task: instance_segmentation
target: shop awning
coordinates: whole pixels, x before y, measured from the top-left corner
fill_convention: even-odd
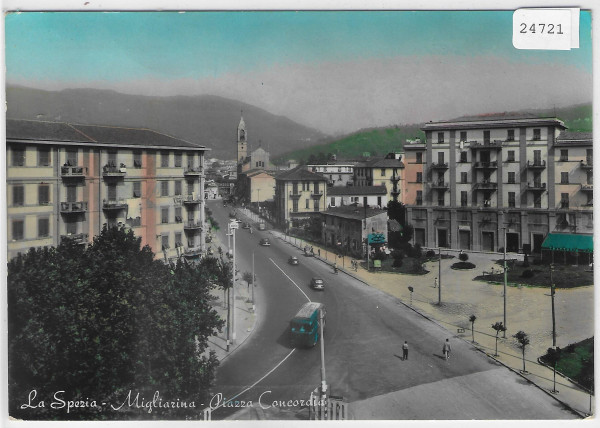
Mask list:
[[[574,252],[593,252],[593,236],[589,235],[563,234],[557,234],[549,233],[541,246],[543,250],[567,251]]]

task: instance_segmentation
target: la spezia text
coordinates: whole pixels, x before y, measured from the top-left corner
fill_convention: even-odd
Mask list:
[[[46,400],[38,396],[37,390],[31,390],[28,396],[28,400],[19,407],[23,409],[36,409],[48,407],[55,410],[65,410],[69,413],[82,409],[95,409],[99,411],[107,409],[118,411],[125,408],[142,409],[149,413],[156,409],[205,408],[204,404],[197,404],[193,401],[185,401],[178,399],[169,400],[162,398],[159,391],[155,391],[153,395],[149,398],[131,390],[127,394],[123,401],[116,404],[104,402],[89,398],[82,399],[78,397],[72,398],[67,397],[66,391],[55,391],[50,400]],[[273,407],[286,408],[324,405],[323,401],[312,396],[308,399],[272,400],[270,389],[261,393],[256,404],[265,410]],[[221,393],[216,393],[210,400],[208,407],[211,411],[221,408],[241,408],[254,406],[253,401],[228,399]]]

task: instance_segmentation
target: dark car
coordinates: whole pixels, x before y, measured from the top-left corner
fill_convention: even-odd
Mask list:
[[[242,224],[242,228],[245,229],[250,229],[250,227],[251,227],[249,223],[245,222]]]
[[[259,245],[264,246],[269,246],[271,245],[269,239],[267,238],[263,238],[259,241]]]
[[[235,219],[237,215],[237,212],[234,210],[229,213],[229,217]]]
[[[297,265],[299,264],[299,260],[298,258],[294,256],[290,256],[288,260],[288,263],[291,265]]]
[[[323,279],[319,277],[314,277],[311,279],[310,286],[310,287],[316,290],[324,290],[325,287]]]

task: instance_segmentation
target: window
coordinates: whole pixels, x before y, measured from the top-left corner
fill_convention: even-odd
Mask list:
[[[541,208],[541,196],[535,196],[534,203],[534,208]]]
[[[542,164],[541,157],[541,150],[534,150],[533,155],[534,153],[534,165],[540,165]]]
[[[165,207],[161,208],[161,222],[162,224],[166,224],[169,223],[169,209],[168,207]]]
[[[464,152],[460,152],[460,158],[459,162],[465,163],[468,162],[468,156],[466,151],[462,151]]]
[[[461,207],[466,207],[468,203],[468,192],[466,191],[461,191]]]
[[[422,205],[423,201],[422,192],[423,191],[419,190],[416,193],[416,205]]]
[[[299,200],[295,199],[291,202],[293,202],[293,208],[292,208],[294,213],[298,212],[298,201]]]
[[[319,182],[315,181],[313,184],[314,193],[317,194],[321,193],[319,191]],[[340,178],[341,180],[341,175]]]
[[[175,183],[175,195],[178,196],[182,194],[182,181],[180,180],[176,180]]]
[[[161,184],[161,196],[168,196],[169,194],[169,182],[167,181],[162,181]]]
[[[381,177],[385,177],[386,175],[386,170],[385,168],[381,168]]]
[[[73,221],[69,221],[65,223],[65,226],[67,235],[72,235],[77,234],[77,222]]]
[[[423,181],[423,173],[421,172],[417,172],[416,175],[416,182],[418,183],[422,183]]]
[[[66,196],[67,198],[67,202],[76,202],[77,200],[77,190],[76,186],[69,186],[66,188],[67,192]],[[113,186],[115,190],[115,196],[116,194],[116,188],[117,187]],[[112,186],[109,186],[109,196],[110,194],[110,187]]]
[[[47,205],[49,202],[49,185],[39,185],[38,190],[38,204],[41,205]]]
[[[133,182],[133,197],[136,198],[140,198],[141,196],[141,182]]]
[[[438,143],[444,143],[444,133],[442,132],[438,132]]]
[[[340,175],[342,174],[338,175],[338,181],[341,181],[342,179],[342,175]]]
[[[194,183],[192,182],[188,182],[187,185],[187,195],[192,195],[194,191]]]
[[[468,172],[461,172],[460,175],[461,179],[461,183],[468,183]]]
[[[591,171],[587,171],[586,182],[588,184],[593,184],[593,172]]]
[[[107,186],[108,200],[112,201],[116,201],[117,199],[117,186],[115,185],[109,185]],[[73,189],[75,189],[74,186]]]
[[[567,193],[561,193],[561,197],[560,206],[562,208],[569,208],[569,194]]]
[[[38,147],[38,166],[49,166],[50,164],[50,149],[47,147]]]
[[[109,166],[115,167],[119,166],[117,164],[117,152],[115,151],[111,151],[109,152],[108,153],[108,162]],[[67,152],[67,161],[70,162],[69,157],[73,155],[72,154],[70,155],[68,151]],[[75,158],[72,162],[75,162],[73,165],[76,165],[76,157]]]
[[[319,199],[314,199],[313,202],[313,208],[315,212],[318,212],[319,210]]]
[[[175,167],[181,167],[182,165],[182,154],[180,153],[175,153],[174,157]]]
[[[195,157],[194,153],[188,153],[187,158],[187,165],[190,169],[194,167],[194,157]]]
[[[516,205],[516,196],[515,192],[508,192],[508,206],[512,208],[514,208]]]
[[[12,166],[25,166],[25,149],[23,148],[14,148],[13,146],[12,153]]]
[[[133,163],[135,168],[141,168],[142,166],[142,152],[140,151],[134,151],[133,154]]]
[[[467,140],[467,132],[465,131],[461,131],[460,134],[460,140],[458,141],[461,141],[466,142]]]
[[[423,153],[421,152],[416,152],[416,163],[419,164],[423,163]]]
[[[177,247],[181,247],[183,246],[182,241],[182,236],[181,232],[176,232],[175,235],[175,246]]]
[[[162,249],[163,251],[169,249],[169,234],[164,234],[166,235],[161,235],[161,243]]]
[[[297,195],[298,193],[298,184],[297,182],[293,182],[292,185],[292,194]]]
[[[330,205],[331,207],[335,207],[336,206],[335,199],[336,198],[332,197],[330,199]]]
[[[514,141],[515,139],[515,133],[514,129],[510,129],[508,130],[507,131],[507,141]]]
[[[444,206],[444,193],[443,191],[439,191],[438,194],[438,206]]]
[[[168,151],[165,151],[161,152],[161,167],[169,167],[169,153]]]
[[[38,237],[42,238],[44,237],[48,237],[49,235],[49,219],[47,218],[38,218]]]
[[[488,130],[486,131],[484,131],[484,144],[489,144],[490,142],[490,131]]]
[[[78,164],[78,150],[76,149],[67,149],[66,152],[66,164],[69,166],[77,166]],[[116,158],[116,152],[115,154],[115,160]]]
[[[511,184],[515,184],[516,182],[516,173],[514,172],[508,172],[508,183]]]
[[[593,165],[593,149],[586,149],[586,163],[591,165],[592,163]]]
[[[12,225],[12,239],[15,240],[20,240],[24,239],[24,221],[22,220],[13,220]]]
[[[514,162],[515,160],[515,151],[513,150],[508,150],[507,153],[507,162]]]
[[[568,149],[561,149],[560,152],[560,161],[568,161]]]
[[[306,199],[305,202],[305,209],[309,209],[309,204],[310,200],[308,199]]]
[[[569,173],[567,172],[561,172],[561,184],[569,184]]]
[[[177,223],[181,223],[182,221],[182,208],[180,207],[175,207],[175,222]]]
[[[438,152],[438,164],[443,165],[445,163],[444,160],[444,152]]]
[[[537,128],[533,130],[533,140],[541,140],[541,129]]]
[[[17,185],[13,186],[13,205],[16,206],[23,206],[24,204],[24,186],[22,185]]]

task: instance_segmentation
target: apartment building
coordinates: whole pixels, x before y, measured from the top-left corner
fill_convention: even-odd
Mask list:
[[[327,202],[328,208],[354,204],[363,206],[383,208],[387,207],[388,202],[387,195],[387,189],[383,186],[357,186],[337,187],[336,186],[328,188],[328,193]]]
[[[282,172],[275,176],[275,220],[282,227],[301,227],[308,220],[322,211],[326,210],[327,190],[327,179],[320,174],[309,171],[303,167],[299,166],[291,170]]]
[[[352,163],[335,161],[322,164],[311,164],[307,165],[309,170],[323,175],[328,181],[328,186],[335,187],[342,186],[349,186],[353,184],[354,180],[354,164]]]
[[[524,251],[538,253],[548,233],[592,234],[593,212],[592,157],[592,134],[569,133],[560,119],[525,116],[498,115],[468,118],[449,122],[429,122],[422,128],[426,135],[425,143],[405,144],[406,164],[406,199],[408,220],[414,227],[414,242],[429,247],[445,247],[476,250],[495,251],[506,245],[507,251]]]
[[[403,190],[405,186],[404,172],[405,166],[403,160],[403,154],[397,153],[391,153],[382,158],[372,159],[365,161],[356,163],[354,169],[354,182],[355,186],[385,186],[387,200],[392,200],[397,197],[399,202],[403,202]]]
[[[169,259],[184,256],[192,258],[199,257],[204,249],[205,236],[204,219],[204,165],[205,147],[150,130],[108,126],[100,126],[28,120],[7,120],[7,190],[8,256],[10,258],[33,247],[57,246],[66,236],[85,246],[105,226],[122,225],[132,229],[142,240],[142,245],[149,245],[158,257]]]

